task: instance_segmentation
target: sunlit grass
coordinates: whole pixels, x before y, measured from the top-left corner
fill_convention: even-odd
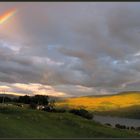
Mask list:
[[[56,106],[59,107],[77,108],[78,108],[82,107],[87,109],[90,110],[95,110],[100,111],[105,110],[109,110],[121,108],[127,107],[135,105],[140,105],[140,93],[131,93],[127,94],[123,94],[121,95],[122,94],[110,96],[93,97],[95,96],[87,97],[82,97],[74,98],[70,98],[64,101],[56,103]]]

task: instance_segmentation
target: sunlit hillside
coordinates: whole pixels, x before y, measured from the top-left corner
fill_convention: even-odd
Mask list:
[[[128,107],[136,105],[140,105],[140,92],[133,92],[129,93],[115,95],[105,96],[99,96],[81,97],[73,98],[69,98],[63,101],[59,102],[56,103],[56,106],[59,107],[76,108],[81,108],[79,107],[85,108],[89,110],[103,111],[107,110],[111,110],[121,108]]]

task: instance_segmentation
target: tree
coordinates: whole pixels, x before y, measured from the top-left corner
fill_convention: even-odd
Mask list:
[[[48,96],[40,95],[36,95],[31,98],[31,103],[33,103],[39,105],[48,105],[49,101],[48,102],[49,98]]]
[[[30,96],[24,95],[26,96],[20,96],[18,100],[18,102],[28,104],[30,104],[31,98],[30,100]]]

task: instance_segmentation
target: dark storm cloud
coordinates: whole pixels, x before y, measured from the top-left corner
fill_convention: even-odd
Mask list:
[[[140,61],[138,53],[140,52],[139,44],[140,44],[140,3],[94,3],[71,3],[29,3],[23,2],[21,3],[1,3],[3,10],[8,8],[15,7],[19,9],[15,22],[19,28],[14,27],[14,37],[7,31],[4,36],[4,32],[0,34],[0,82],[21,83],[38,83],[51,86],[58,91],[66,93],[70,95],[102,94],[116,90],[124,90],[131,89],[129,85],[137,84],[139,78],[140,78],[139,68]],[[9,28],[14,26],[7,23]],[[138,86],[136,86],[138,91]]]

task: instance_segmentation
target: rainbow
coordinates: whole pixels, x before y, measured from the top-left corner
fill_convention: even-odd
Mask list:
[[[13,9],[11,10],[10,10],[6,12],[0,16],[0,24],[2,24],[7,21],[10,17],[14,16],[17,11],[17,9]]]

